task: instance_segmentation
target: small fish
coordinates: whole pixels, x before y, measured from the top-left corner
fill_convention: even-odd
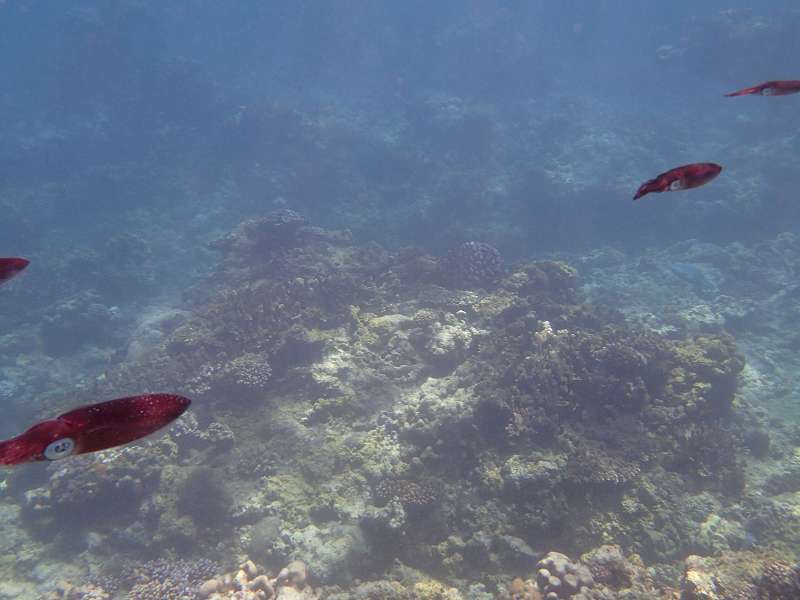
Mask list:
[[[637,200],[648,193],[684,190],[701,186],[713,180],[723,170],[719,164],[710,163],[696,163],[680,166],[669,170],[646,182],[639,187],[632,200]]]
[[[746,88],[726,94],[725,97],[733,97],[746,95],[779,96],[792,94],[800,92],[800,80],[776,80],[765,82],[755,86]]]
[[[0,465],[14,465],[31,461],[58,460],[69,456],[102,450],[125,444],[146,436],[165,426],[180,416],[189,406],[191,402],[188,398],[170,394],[144,394],[83,406],[34,425],[17,437],[0,442]]]
[[[28,266],[29,262],[27,259],[16,257],[7,257],[5,258],[0,258],[0,284],[7,282],[18,274]]]

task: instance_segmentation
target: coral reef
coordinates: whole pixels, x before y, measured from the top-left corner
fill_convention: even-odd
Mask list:
[[[99,464],[66,461],[40,481],[9,480],[23,503],[24,526],[44,539],[71,502],[96,518],[75,520],[73,529],[88,555],[196,552],[198,541],[218,561],[247,554],[264,569],[215,577],[206,587],[209,597],[289,598],[320,593],[332,597],[425,599],[446,598],[669,598],[681,583],[675,563],[691,552],[720,556],[761,546],[788,547],[800,536],[800,520],[793,516],[793,471],[787,463],[799,441],[788,432],[778,433],[741,398],[749,369],[733,336],[717,330],[663,329],[589,303],[576,269],[551,259],[513,265],[504,274],[490,254],[485,266],[492,278],[470,279],[474,264],[458,274],[461,282],[443,281],[432,257],[406,250],[396,253],[353,243],[346,233],[322,230],[282,213],[240,226],[216,246],[221,262],[207,284],[189,292],[193,310],[180,316],[149,349],[96,379],[94,391],[129,388],[146,376],[154,387],[188,387],[199,399],[192,412],[149,448],[146,461],[135,447],[99,456]],[[268,574],[299,558],[307,565],[315,586],[296,587]],[[104,476],[123,486],[130,511],[103,519],[103,505],[117,505]],[[751,493],[752,477],[769,482],[774,498]],[[760,473],[752,461],[780,460],[782,470]],[[594,259],[604,269],[619,268],[619,260]],[[678,277],[668,265],[655,271],[665,277]],[[456,253],[438,263],[476,258]],[[721,293],[727,286],[725,277],[714,281]],[[696,294],[709,294],[708,286],[697,284]],[[756,587],[760,572],[744,580]],[[262,588],[247,589],[259,576]]]
[[[60,303],[51,310],[40,327],[40,335],[44,351],[53,356],[68,355],[88,346],[115,346],[123,336],[121,329],[122,319],[119,308],[102,303],[98,295],[91,292],[82,292]]]
[[[769,555],[757,555],[750,553],[740,553],[732,555],[723,555],[717,558],[703,558],[696,556],[690,556],[686,559],[682,589],[681,600],[786,600],[799,597],[800,591],[800,563],[792,564]]]
[[[78,530],[89,527],[102,530],[113,529],[136,522],[141,505],[157,488],[162,475],[163,460],[178,455],[174,446],[166,439],[143,446],[134,446],[115,449],[99,455],[83,456],[53,464],[45,485],[24,491],[21,515],[24,523],[33,531],[46,537],[57,531],[67,539]]]
[[[226,571],[249,555],[272,589],[219,589],[221,595],[304,595],[311,586],[278,585],[273,573],[297,558],[307,562],[316,594],[337,598],[540,598],[535,567],[548,550],[560,550],[574,570],[589,568],[595,585],[572,594],[627,600],[681,594],[679,566],[688,554],[708,598],[791,596],[800,539],[800,433],[798,418],[800,237],[780,232],[796,223],[797,138],[789,99],[751,98],[685,120],[668,107],[685,107],[681,70],[698,86],[697,98],[720,94],[743,75],[792,61],[800,15],[793,6],[680,12],[669,6],[646,9],[657,35],[587,4],[578,20],[557,4],[476,0],[425,11],[401,2],[324,9],[311,3],[200,3],[192,11],[178,2],[52,3],[42,21],[34,3],[1,3],[12,57],[26,56],[55,76],[32,78],[41,69],[10,68],[3,95],[2,239],[38,261],[24,285],[3,287],[0,386],[8,434],[25,419],[96,396],[115,397],[134,389],[178,389],[195,399],[192,413],[165,434],[126,449],[3,473],[0,482],[0,598],[124,596],[135,582],[108,586],[94,576],[156,556],[213,557]],[[693,195],[636,209],[619,202],[657,149],[679,154],[688,146],[708,155],[725,149],[733,176]],[[602,65],[617,65],[608,34],[623,28],[643,51],[625,73],[655,95],[647,113],[633,114]],[[138,591],[144,596],[184,594],[160,581]],[[192,22],[233,43],[210,45]],[[562,260],[513,259],[569,250]],[[53,590],[59,578],[96,583]],[[578,254],[598,240],[615,246]],[[660,589],[648,590],[644,564]],[[294,78],[314,85],[290,90]],[[697,146],[697,127],[710,135]],[[422,240],[426,248],[396,248]]]
[[[285,567],[274,577],[267,576],[263,569],[247,559],[236,572],[209,579],[204,582],[197,588],[196,600],[315,600],[320,597],[308,583],[308,568],[302,561],[296,560]]]
[[[232,509],[233,499],[226,487],[220,475],[212,469],[207,467],[197,467],[191,471],[177,487],[177,509],[179,514],[187,515],[191,518],[198,528],[207,528],[214,529],[222,526],[229,517]]]
[[[158,559],[126,569],[120,577],[126,586],[130,586],[126,597],[132,600],[190,600],[194,598],[200,583],[219,568],[216,564],[208,560],[191,561],[180,559]]]
[[[474,287],[489,286],[497,282],[503,272],[502,262],[499,251],[491,245],[482,242],[468,241],[450,250],[440,262],[439,269],[442,280],[454,287],[468,289]]]
[[[383,481],[376,487],[375,496],[378,505],[384,505],[389,501],[395,499],[399,500],[407,512],[414,513],[419,513],[429,509],[435,504],[437,497],[434,487],[425,482],[419,483],[412,481],[396,479]]]
[[[792,598],[796,598],[800,596],[800,563],[791,565],[783,561],[776,561],[766,565],[763,570],[761,577],[757,582],[758,596],[758,600],[788,600]]]
[[[248,220],[240,224],[233,233],[211,242],[211,248],[222,253],[229,268],[237,264],[242,265],[242,261],[267,258],[271,254],[281,251],[301,243],[302,228],[307,224],[306,219],[296,212],[289,209],[278,209],[261,218]]]
[[[139,564],[131,564],[124,566],[118,574],[104,576],[100,582],[77,586],[66,582],[60,582],[48,596],[46,600],[107,600],[120,597],[120,592],[125,589],[124,596],[127,600],[197,600],[199,585],[219,569],[217,564],[207,559],[191,560],[162,558]]]
[[[550,552],[541,560],[537,564],[536,578],[540,591],[544,593],[545,600],[555,600],[559,598],[574,598],[582,600],[586,599],[590,588],[594,587],[594,580],[591,572],[586,566],[571,562],[567,556],[557,552]]]
[[[41,600],[111,600],[112,596],[106,589],[91,584],[76,586],[63,580],[56,585],[56,589]]]
[[[550,551],[537,562],[535,577],[527,580],[520,578],[513,579],[498,596],[498,600],[614,600],[626,598],[639,599],[673,598],[672,590],[654,586],[648,573],[636,556],[626,558],[617,545],[603,545],[582,556],[580,561],[574,561],[564,554]]]

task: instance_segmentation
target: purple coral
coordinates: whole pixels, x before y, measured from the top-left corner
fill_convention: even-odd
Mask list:
[[[443,280],[450,286],[466,288],[489,285],[494,283],[503,275],[503,266],[499,251],[495,247],[482,242],[468,241],[450,250],[440,262],[440,272]]]
[[[201,583],[219,571],[217,563],[207,559],[192,560],[178,559],[157,559],[126,569],[123,573],[121,578],[123,582],[131,587],[127,597],[131,600],[193,600],[196,596],[196,590]]]

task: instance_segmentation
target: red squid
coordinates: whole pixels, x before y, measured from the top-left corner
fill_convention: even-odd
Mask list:
[[[792,94],[800,92],[800,80],[775,80],[762,83],[755,86],[742,89],[731,93],[725,94],[726,97],[732,97],[748,95],[779,96]]]
[[[27,267],[29,263],[28,259],[16,257],[6,257],[4,258],[0,258],[0,284],[6,282],[14,277]]]
[[[710,182],[722,172],[722,167],[714,163],[707,162],[705,163],[696,163],[680,166],[660,174],[656,177],[647,181],[641,185],[632,199],[636,200],[649,193],[684,190],[698,187]]]
[[[32,426],[19,436],[0,442],[0,465],[14,465],[31,461],[58,460],[69,456],[102,450],[126,444],[155,432],[176,419],[188,408],[191,402],[188,398],[171,394],[144,394],[83,406]]]

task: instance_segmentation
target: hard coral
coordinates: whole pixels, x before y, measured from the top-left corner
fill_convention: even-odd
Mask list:
[[[470,241],[462,244],[450,250],[440,263],[440,271],[442,279],[450,286],[458,288],[468,288],[492,285],[500,278],[503,272],[502,262],[499,251],[491,245],[480,242]]]
[[[332,593],[327,596],[327,600],[416,600],[412,592],[405,589],[400,583],[392,581],[373,581],[359,584],[341,593]]]
[[[45,486],[27,491],[21,514],[25,526],[38,533],[45,533],[54,527],[63,530],[66,526],[74,529],[89,528],[101,528],[112,523],[117,527],[138,517],[140,506],[149,492],[158,487],[164,458],[174,458],[175,447],[164,438],[154,443],[108,450],[102,454],[79,456],[50,465],[51,473]]]
[[[319,596],[308,583],[308,569],[303,561],[295,560],[273,577],[265,573],[264,569],[247,559],[236,571],[206,580],[197,589],[196,600],[316,600]]]
[[[500,593],[497,600],[595,600],[638,599],[673,598],[673,595],[664,595],[654,588],[648,571],[636,556],[626,560],[618,546],[605,545],[594,549],[582,556],[580,561],[574,561],[565,555],[557,552],[550,552],[537,564],[538,572],[534,581],[517,578],[508,585],[506,590]]]
[[[797,600],[800,596],[800,563],[792,565],[783,561],[776,561],[765,565],[762,576],[758,584],[758,600]]]
[[[635,568],[625,559],[619,546],[615,545],[603,545],[582,556],[580,561],[589,567],[595,581],[614,589],[627,588],[631,586],[636,575]]]
[[[737,350],[734,339],[729,335],[696,337],[675,345],[675,354],[677,362],[669,377],[668,391],[683,398],[684,407],[689,414],[726,414],[732,406],[737,384],[737,377],[744,367],[744,358]]]
[[[566,305],[578,304],[578,274],[575,268],[560,261],[543,260],[525,263],[515,268],[511,274],[503,280],[503,287],[514,292],[520,296],[538,300],[541,304]]]
[[[424,482],[416,482],[408,480],[398,479],[384,480],[378,485],[375,491],[375,496],[378,503],[384,504],[392,499],[396,499],[400,501],[405,509],[410,512],[420,512],[432,508],[437,499],[436,493],[432,486]]]
[[[77,586],[65,581],[57,583],[54,590],[49,594],[43,597],[42,600],[109,600],[113,596],[107,590],[102,587],[91,584]]]
[[[223,369],[223,377],[234,386],[250,389],[264,389],[271,378],[272,372],[266,353],[261,352],[255,353],[250,352],[243,354],[227,363]]]
[[[537,563],[537,573],[536,578],[539,589],[545,594],[545,600],[569,599],[593,587],[594,581],[591,571],[584,565],[572,561],[564,554],[557,552],[549,552],[544,558]]]
[[[765,566],[774,561],[756,553],[744,552],[726,553],[713,557],[688,556],[685,560],[683,580],[681,586],[680,600],[770,600],[768,593],[769,588],[764,589],[760,585]],[[780,600],[786,600],[781,596],[775,596]],[[789,596],[786,598],[795,598],[798,596]]]
[[[669,345],[653,336],[609,328],[601,332],[554,330],[545,321],[538,331],[518,340],[528,346],[528,351],[515,356],[505,376],[511,383],[512,433],[557,429],[560,423],[609,421],[622,414],[630,415],[645,408],[663,386],[670,357]]]
[[[462,600],[460,593],[454,588],[449,588],[438,581],[426,580],[415,584],[413,590],[415,600]]]
[[[736,444],[731,433],[716,423],[700,422],[689,427],[681,446],[675,454],[674,467],[685,474],[701,487],[718,487],[720,491],[729,496],[738,496],[745,490],[744,465],[737,459]]]
[[[249,255],[267,252],[290,246],[294,243],[299,229],[307,223],[306,219],[298,213],[289,209],[280,209],[269,213],[264,217],[243,222],[230,234],[211,243],[211,248],[223,252],[226,258],[238,255]]]
[[[530,580],[524,580],[520,578],[516,578],[508,584],[507,589],[499,594],[498,600],[542,600],[543,597],[540,592],[536,583]]]
[[[218,570],[218,565],[211,560],[201,559],[195,561],[182,559],[158,559],[141,564],[128,567],[123,571],[120,579],[131,588],[127,595],[128,600],[194,600],[196,591],[201,582]]]
[[[639,465],[627,459],[618,453],[612,453],[598,446],[589,446],[585,445],[576,449],[571,455],[567,464],[567,478],[570,483],[581,485],[608,486],[619,486],[635,480],[641,472]]]

